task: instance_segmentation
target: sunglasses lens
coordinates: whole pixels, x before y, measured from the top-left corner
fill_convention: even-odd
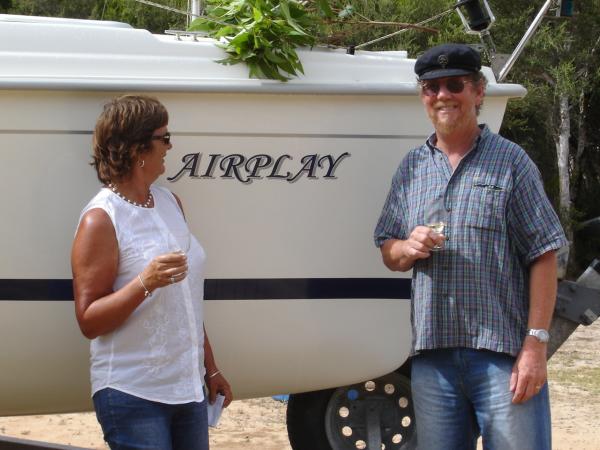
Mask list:
[[[458,94],[462,92],[464,88],[466,81],[461,79],[449,78],[451,79],[446,80],[444,84],[447,91],[454,94]],[[438,94],[441,88],[440,82],[436,81],[430,81],[422,84],[422,90],[425,95],[430,96],[434,96]]]
[[[422,83],[422,87],[423,93],[428,96],[430,96],[437,95],[440,89],[440,86],[438,82],[433,81],[433,82]]]
[[[457,79],[450,79],[446,81],[446,87],[448,91],[454,94],[456,94],[461,93],[464,89],[465,82],[463,80]]]
[[[152,140],[159,140],[163,141],[163,143],[167,145],[170,144],[171,134],[168,132],[161,136],[152,136]]]

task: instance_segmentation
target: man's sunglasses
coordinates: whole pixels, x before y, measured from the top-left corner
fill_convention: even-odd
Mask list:
[[[424,81],[420,82],[423,94],[427,96],[434,96],[439,94],[442,85],[445,85],[447,91],[453,94],[458,94],[464,91],[465,84],[472,82],[468,80],[457,78],[448,78],[445,82],[441,82],[438,80]]]
[[[168,145],[170,144],[171,136],[170,132],[168,132],[163,135],[157,136],[152,136],[152,140],[162,140],[164,144]]]

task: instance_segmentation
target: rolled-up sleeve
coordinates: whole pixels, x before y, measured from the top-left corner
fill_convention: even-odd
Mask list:
[[[406,203],[404,193],[402,186],[402,165],[396,172],[393,178],[390,189],[374,232],[374,242],[377,247],[381,247],[386,240],[391,239],[406,239],[406,228],[404,218],[404,214]]]
[[[529,158],[524,158],[520,163],[522,167],[515,179],[515,183],[509,202],[508,215],[509,235],[518,251],[527,265],[546,252],[558,249],[568,244],[558,217],[545,193],[540,173],[533,163]]]

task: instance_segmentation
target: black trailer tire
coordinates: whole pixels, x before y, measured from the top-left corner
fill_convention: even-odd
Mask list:
[[[286,417],[288,436],[292,450],[332,450],[327,438],[325,430],[325,416],[327,409],[328,403],[335,389],[330,389],[290,395],[288,402]]]
[[[340,388],[290,395],[287,411],[287,426],[290,443],[293,450],[346,450],[365,449],[368,441],[366,419],[368,409],[374,406],[380,411],[380,423],[381,438],[386,450],[412,450],[417,448],[415,423],[409,379],[397,371],[377,379]]]

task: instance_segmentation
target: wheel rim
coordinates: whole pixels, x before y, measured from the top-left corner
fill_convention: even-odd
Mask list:
[[[337,450],[360,450],[367,449],[368,438],[367,431],[367,416],[369,409],[377,408],[380,412],[380,425],[382,446],[383,450],[394,450],[407,448],[415,435],[415,423],[409,379],[399,374],[394,372],[380,378],[337,389],[333,394],[328,404],[325,419],[325,430],[332,449]]]

